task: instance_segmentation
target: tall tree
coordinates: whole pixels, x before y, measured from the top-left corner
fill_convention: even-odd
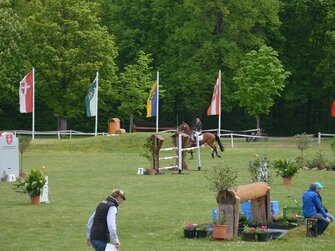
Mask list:
[[[52,109],[53,113],[58,119],[58,129],[62,130],[67,128],[67,119],[77,118],[83,116],[84,112],[84,96],[97,71],[100,71],[99,88],[99,109],[109,109],[108,104],[108,100],[113,95],[112,84],[116,82],[116,74],[117,68],[114,62],[117,55],[117,50],[112,36],[108,34],[107,29],[99,24],[98,12],[99,8],[97,3],[80,0],[32,0],[31,5],[32,13],[27,20],[27,25],[28,29],[25,34],[26,50],[32,66],[36,68],[36,97],[40,99]]]
[[[274,99],[276,96],[280,96],[280,91],[282,91],[285,85],[285,81],[290,73],[285,71],[281,63],[278,58],[278,53],[270,47],[263,46],[257,51],[252,51],[246,54],[245,59],[241,62],[241,66],[238,70],[234,80],[239,89],[235,93],[237,99],[242,107],[246,108],[249,115],[256,118],[256,124],[257,128],[260,128],[260,114],[268,114],[274,103]]]
[[[19,17],[11,7],[11,4],[9,0],[4,0],[0,2],[0,65],[1,63],[0,72],[0,113],[1,115],[4,106],[17,106],[16,112],[18,109],[18,103],[17,105],[18,97],[18,83],[20,79],[19,70],[20,66],[22,66],[22,62],[19,51],[21,38],[23,27],[19,19]]]
[[[149,54],[145,54],[142,50],[138,54],[138,60],[133,64],[127,65],[124,70],[120,75],[117,87],[118,93],[118,100],[120,101],[120,105],[118,108],[119,115],[124,118],[128,116],[130,124],[129,127],[130,132],[132,128],[134,115],[143,115],[144,108],[146,107],[146,101],[148,97],[149,91],[154,81],[152,70],[150,64],[152,61]]]

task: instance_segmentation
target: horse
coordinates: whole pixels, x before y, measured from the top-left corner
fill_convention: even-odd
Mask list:
[[[202,145],[206,143],[213,149],[211,156],[214,158],[214,153],[218,158],[222,158],[220,157],[222,156],[218,155],[217,148],[214,141],[218,141],[217,142],[222,153],[224,151],[224,147],[222,144],[218,135],[207,132],[206,132],[202,134],[202,138],[203,139],[199,140],[199,145]],[[190,147],[195,146],[196,146],[196,144],[195,140],[192,139],[192,132],[188,124],[184,122],[177,128],[177,133],[184,133],[188,135],[189,135],[190,140],[189,145],[190,143]],[[191,150],[190,152],[192,156],[192,160],[193,158],[193,151]]]

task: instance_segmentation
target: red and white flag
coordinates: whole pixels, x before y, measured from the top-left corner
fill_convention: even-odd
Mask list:
[[[20,104],[20,112],[23,113],[31,113],[33,109],[33,73],[31,70],[20,82],[19,92]]]
[[[209,116],[214,115],[219,115],[220,113],[220,81],[220,77],[218,77],[215,85],[213,94],[211,103],[207,111],[207,115]]]
[[[331,109],[331,116],[334,117],[335,117],[335,101],[334,99]]]

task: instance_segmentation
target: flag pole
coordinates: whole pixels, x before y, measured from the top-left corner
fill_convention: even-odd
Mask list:
[[[221,133],[221,70],[219,70],[219,111],[218,126],[218,135],[220,139]]]
[[[156,133],[158,133],[159,116],[159,71],[157,71],[157,95],[156,110]]]
[[[95,113],[96,111],[95,122],[95,136],[97,136],[97,132],[98,116],[98,88],[99,76],[99,72],[97,72],[96,75],[96,109]]]
[[[36,139],[35,138],[35,134],[34,136],[35,132],[35,70],[33,66],[32,71],[32,86],[33,84],[32,93],[32,140]]]

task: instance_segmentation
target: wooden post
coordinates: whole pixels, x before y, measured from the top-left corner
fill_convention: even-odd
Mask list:
[[[160,149],[165,139],[161,135],[157,134],[155,134],[150,137],[153,137],[154,143],[155,143],[154,146],[152,154],[153,154],[153,169],[155,169],[158,174],[159,170],[159,155]]]
[[[238,235],[239,217],[240,207],[240,199],[237,197],[235,197],[234,214],[234,233],[233,237],[236,238]]]
[[[270,192],[270,188],[267,192],[266,197],[266,209],[267,207],[266,214],[266,220],[268,223],[272,222],[271,213],[271,203]]]

